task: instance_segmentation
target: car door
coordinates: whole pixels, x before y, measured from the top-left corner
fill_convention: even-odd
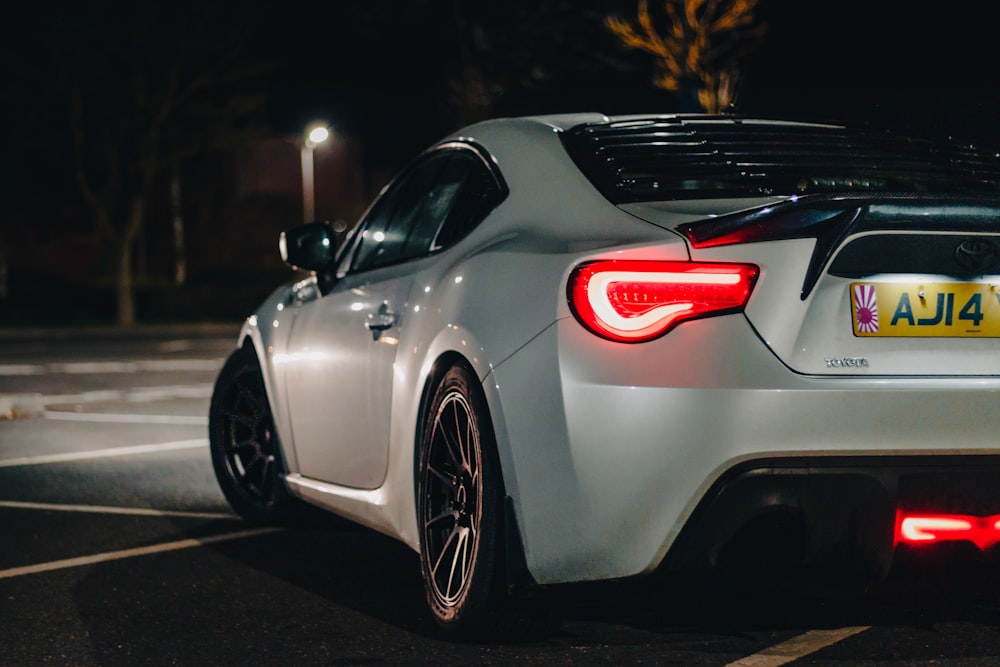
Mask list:
[[[455,150],[442,150],[427,155],[397,179],[372,206],[344,256],[347,267],[325,296],[300,306],[289,339],[287,395],[294,447],[300,473],[306,477],[361,489],[377,488],[384,478],[387,465],[394,365],[401,330],[406,326],[408,296],[417,270],[431,251],[432,244],[461,186],[465,160],[455,158]]]

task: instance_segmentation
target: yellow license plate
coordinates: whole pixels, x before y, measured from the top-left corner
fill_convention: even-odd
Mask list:
[[[855,282],[850,286],[854,335],[861,337],[1000,337],[1000,285],[984,283],[878,283]]]

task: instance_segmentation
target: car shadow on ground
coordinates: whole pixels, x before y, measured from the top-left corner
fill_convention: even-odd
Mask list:
[[[933,629],[941,622],[966,622],[997,627],[1000,613],[996,588],[976,587],[970,573],[964,589],[916,573],[913,587],[901,578],[879,591],[860,591],[841,586],[809,587],[800,581],[686,574],[598,584],[551,587],[529,600],[560,620],[547,635],[482,644],[443,641],[425,608],[418,558],[407,546],[369,529],[335,519],[148,557],[111,561],[91,568],[73,586],[71,606],[50,610],[45,632],[52,646],[39,649],[46,656],[72,657],[73,664],[350,664],[551,664],[552,659],[582,664],[609,664],[669,658],[681,664],[710,664],[737,659],[812,629],[875,626]],[[251,529],[241,522],[219,520],[182,530],[191,539]],[[982,647],[949,647],[955,658],[981,658]]]
[[[989,625],[1000,625],[1000,577],[993,566],[965,566],[950,570],[911,562],[880,583],[822,577],[814,574],[770,572],[766,573],[742,572],[731,573],[683,572],[611,582],[547,587],[533,591],[522,604],[536,605],[564,623],[599,623],[667,633],[685,629],[726,634],[754,631],[778,631],[868,625],[930,626],[938,622],[967,620]],[[431,638],[440,637],[425,609],[417,555],[404,545],[379,533],[331,517],[310,527],[295,528],[253,540],[253,549],[238,541],[211,547],[250,567],[282,579],[302,589],[403,630]],[[552,635],[557,635],[562,623],[552,625]]]

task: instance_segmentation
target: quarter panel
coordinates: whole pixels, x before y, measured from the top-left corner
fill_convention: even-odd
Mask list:
[[[812,378],[792,373],[769,352],[740,314],[687,322],[659,340],[639,345],[616,344],[591,335],[571,319],[563,319],[496,369],[496,384],[503,404],[518,495],[515,503],[529,570],[540,584],[623,577],[650,571],[660,563],[705,491],[725,471],[742,461],[777,456],[947,454],[996,454],[1000,415],[991,408],[1000,392],[1000,380]]]

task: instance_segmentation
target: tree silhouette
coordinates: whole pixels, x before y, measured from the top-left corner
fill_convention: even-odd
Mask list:
[[[66,16],[53,26],[54,36],[52,53],[53,89],[68,110],[74,182],[94,225],[113,250],[118,324],[129,325],[135,323],[134,246],[150,214],[153,198],[164,198],[172,176],[184,160],[238,142],[254,131],[254,118],[263,109],[264,95],[258,91],[257,77],[269,70],[269,64],[246,56],[254,34],[251,14],[223,3],[204,3],[197,11],[177,12],[168,6],[142,4],[104,7],[103,13],[89,6]]]
[[[680,112],[701,111],[719,113],[734,104],[740,75],[739,60],[756,47],[768,27],[755,16],[759,0],[663,0],[666,26],[662,32],[658,31],[648,6],[648,0],[639,0],[635,21],[615,16],[606,16],[605,25],[626,48],[642,51],[653,56],[655,71],[653,82],[654,86],[678,93]]]

